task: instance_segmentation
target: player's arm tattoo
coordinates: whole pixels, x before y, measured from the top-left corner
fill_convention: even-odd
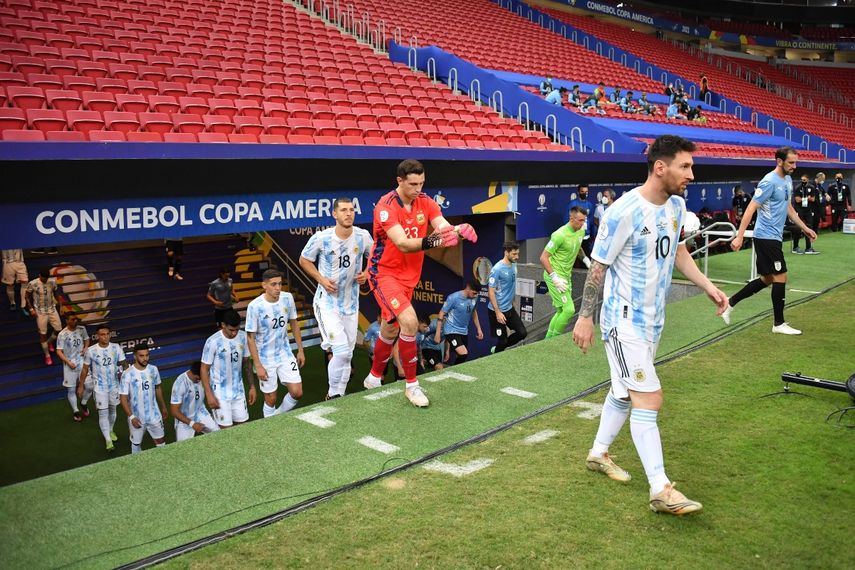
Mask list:
[[[579,312],[579,317],[592,317],[596,308],[599,297],[603,288],[605,274],[608,266],[596,261],[592,261],[592,265],[588,272],[583,292],[581,308]]]

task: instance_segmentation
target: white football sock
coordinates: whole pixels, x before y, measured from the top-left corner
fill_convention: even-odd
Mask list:
[[[616,398],[610,391],[607,395],[606,400],[604,404],[599,426],[591,452],[594,456],[601,456],[608,451],[609,447],[617,436],[622,428],[629,413],[630,405],[629,401]]]
[[[265,402],[263,405],[263,417],[266,418],[277,414],[277,410],[275,406],[270,406]]]
[[[666,485],[670,482],[665,473],[664,462],[660,436],[656,420],[658,411],[633,408],[630,415],[630,426],[633,440],[649,481],[651,494],[656,494],[662,491]]]
[[[76,393],[76,388],[70,386],[67,390],[67,398],[70,405],[74,413],[79,413],[79,411]]]
[[[166,445],[165,441],[162,443],[157,443],[156,442],[155,447],[161,448],[159,447],[164,447]]]
[[[91,388],[84,386],[83,396],[81,400],[82,405],[86,406],[93,392]]]
[[[115,424],[117,417],[116,405],[109,405],[108,412],[109,410],[109,428],[112,433],[114,429]]]
[[[132,454],[136,454],[141,452],[141,444],[136,444],[132,442],[131,443],[131,450]]]
[[[328,394],[330,397],[338,395],[344,395],[349,380],[350,372],[350,357],[348,356],[334,354],[328,364],[329,389]]]
[[[111,431],[108,415],[108,409],[98,409],[98,421],[101,432],[106,441],[111,442],[110,430]]]
[[[298,400],[293,398],[290,393],[285,396],[283,401],[278,410],[278,413],[285,413],[289,411],[294,408],[298,404]]]

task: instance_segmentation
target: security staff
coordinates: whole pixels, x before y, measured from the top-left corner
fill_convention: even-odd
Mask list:
[[[813,205],[813,223],[811,227],[815,232],[818,232],[820,224],[825,218],[826,214],[826,208],[829,198],[823,185],[826,179],[824,172],[818,172],[815,176],[814,185],[817,190],[817,198]]]
[[[817,198],[817,189],[810,183],[807,175],[802,175],[800,184],[793,191],[792,203],[799,217],[810,228],[812,228],[814,207],[813,205]],[[811,246],[811,241],[805,234],[805,250],[799,249],[799,244],[802,233],[798,228],[793,230],[793,242],[792,253],[796,254],[815,253]]]
[[[849,185],[843,183],[843,174],[839,172],[835,176],[835,182],[830,185],[828,191],[832,208],[832,222],[831,227],[832,231],[842,231],[844,219],[848,210],[852,205]]]
[[[736,223],[740,222],[751,199],[750,197],[746,195],[740,184],[734,188],[735,194],[732,200],[732,209]]]

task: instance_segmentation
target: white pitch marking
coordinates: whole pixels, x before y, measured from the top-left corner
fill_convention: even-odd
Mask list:
[[[328,406],[322,406],[316,408],[311,411],[297,415],[296,418],[321,428],[327,428],[335,426],[335,422],[325,418],[324,415],[337,411],[336,408]]]
[[[577,417],[585,419],[596,419],[602,414],[603,404],[581,401],[571,403],[572,406],[585,409],[586,410],[576,415]]]
[[[367,395],[363,396],[365,400],[375,401],[395,394],[402,393],[404,389],[398,388],[391,388],[386,390],[378,391],[372,391]]]
[[[811,291],[807,290],[795,289],[791,288],[790,291],[793,292],[803,293],[810,294],[819,294],[822,292],[816,291]]]
[[[493,464],[495,460],[487,458],[470,461],[462,464],[444,463],[438,460],[432,461],[424,465],[424,469],[435,472],[447,474],[457,477],[462,477],[481,470]]]
[[[476,380],[476,377],[463,374],[451,371],[447,371],[449,372],[444,372],[424,378],[425,381],[430,382],[436,382],[445,379],[450,378],[461,381],[466,382],[471,382]]]
[[[511,387],[506,387],[500,390],[500,391],[506,394],[529,399],[536,397],[538,395],[535,393],[526,391],[518,389]]]
[[[545,430],[529,436],[523,439],[523,443],[527,445],[531,445],[544,442],[558,435],[561,432],[554,430]]]
[[[393,453],[400,450],[399,447],[370,436],[366,436],[358,440],[359,443],[369,448],[382,453],[387,454]]]

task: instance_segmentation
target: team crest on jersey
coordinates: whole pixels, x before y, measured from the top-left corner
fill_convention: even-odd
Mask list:
[[[380,220],[381,222],[385,222],[389,219],[389,215],[388,211],[384,210],[380,210]]]
[[[780,271],[782,267],[782,263],[779,261],[775,261],[774,263],[775,271]]]
[[[390,302],[391,306],[395,309],[398,309],[400,305],[399,301],[395,298],[392,298]]]
[[[416,220],[419,225],[421,225],[425,223],[425,217],[423,213],[419,212],[416,217]]]
[[[358,246],[354,246],[353,251],[354,254],[358,254],[359,250]]]
[[[678,224],[676,217],[675,217],[673,218],[672,219],[672,225],[673,231],[677,232]]]
[[[645,381],[646,377],[643,369],[639,368],[635,369],[633,374],[635,381],[639,383],[643,383]]]

